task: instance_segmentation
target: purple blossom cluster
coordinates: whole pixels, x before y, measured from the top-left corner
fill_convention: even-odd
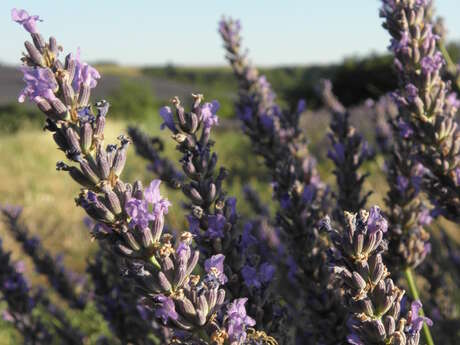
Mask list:
[[[248,184],[243,191],[251,208],[247,213],[225,189],[228,171],[221,165],[214,147],[213,131],[219,124],[219,101],[204,102],[204,95],[193,94],[190,106],[185,108],[177,96],[159,110],[163,128],[168,130],[180,156],[178,169],[175,162],[162,155],[163,141],[132,127],[128,129],[129,136],[119,135],[117,144],[105,144],[103,137],[110,104],[103,100],[94,103],[89,96],[101,77],[98,71],[80,58],[80,50],[59,60],[62,49],[53,37],[45,42],[36,25],[40,18],[14,8],[11,18],[31,34],[32,42],[26,42],[22,69],[25,85],[18,102],[31,101],[46,115],[46,129],[67,160],[57,162],[56,169],[67,173],[81,187],[76,202],[88,215],[89,234],[98,244],[97,254],[88,260],[87,271],[91,284],[77,285],[77,279],[20,223],[17,209],[2,208],[9,230],[35,264],[37,272],[47,277],[52,287],[76,312],[93,303],[112,333],[97,340],[101,344],[267,345],[286,344],[418,345],[424,342],[435,345],[428,327],[443,321],[444,315],[433,295],[426,297],[432,318],[425,317],[413,272],[416,267],[427,278],[436,277],[443,286],[438,267],[428,260],[432,247],[436,256],[439,242],[429,237],[429,226],[439,215],[458,222],[460,173],[459,161],[460,137],[454,117],[460,105],[442,72],[446,65],[438,45],[441,29],[432,23],[431,0],[383,0],[381,14],[392,37],[391,45],[400,81],[399,89],[379,102],[366,101],[366,111],[376,119],[376,141],[383,159],[388,189],[383,210],[376,205],[365,211],[368,201],[366,163],[375,157],[363,135],[351,124],[350,112],[332,92],[332,84],[325,80],[318,86],[323,103],[331,114],[328,155],[335,167],[336,187],[324,183],[299,122],[307,104],[302,100],[288,110],[282,108],[267,78],[259,74],[242,49],[240,22],[225,18],[218,24],[228,60],[239,85],[235,113],[256,154],[263,159],[271,180],[275,213]],[[23,334],[25,344],[87,343],[86,335],[73,328],[66,315],[41,291],[30,288],[20,264],[12,264],[9,254],[0,250],[0,294],[7,307],[3,315]],[[125,182],[122,178],[131,141],[139,154],[150,162],[149,170],[157,176],[144,188],[142,181]],[[181,214],[164,195],[164,187],[180,189],[185,200]],[[458,248],[445,239],[450,261],[458,260]],[[174,216],[186,229],[173,231],[168,225]],[[48,324],[38,316],[37,307],[54,321]],[[400,286],[399,276],[405,276],[408,293]]]
[[[392,36],[390,49],[394,55],[394,63],[398,73],[400,88],[394,94],[394,98],[400,109],[400,116],[401,132],[415,152],[418,160],[429,171],[424,177],[423,189],[427,191],[434,206],[446,217],[457,222],[460,209],[459,194],[460,134],[455,117],[459,104],[455,93],[451,91],[451,84],[443,78],[442,71],[445,66],[445,60],[438,46],[441,37],[435,33],[433,25],[430,20],[432,2],[405,0],[388,1],[383,0],[380,14],[385,20],[383,25]]]

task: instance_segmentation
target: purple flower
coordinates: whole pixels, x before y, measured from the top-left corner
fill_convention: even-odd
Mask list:
[[[399,191],[401,194],[405,192],[408,187],[409,183],[409,181],[405,176],[399,175],[397,177],[397,181],[396,186]]]
[[[251,107],[247,106],[243,108],[245,109],[239,110],[238,111],[238,117],[244,122],[249,122],[252,120],[253,116],[252,117],[253,112]]]
[[[245,249],[253,245],[257,244],[257,239],[252,233],[253,225],[251,222],[247,222],[244,226],[240,244],[242,249]]]
[[[428,326],[432,326],[433,324],[432,320],[428,318],[423,316],[419,316],[419,311],[422,307],[422,303],[418,300],[415,301],[411,303],[411,313],[408,325],[408,330],[411,335],[415,335],[415,334],[419,333],[423,326],[424,321]]]
[[[155,178],[150,184],[144,191],[144,198],[148,203],[153,205],[153,214],[155,218],[156,218],[168,213],[168,209],[171,204],[167,199],[163,198],[160,194],[160,189],[161,180]]]
[[[215,275],[217,279],[220,284],[225,284],[228,280],[227,276],[224,273],[224,268],[223,264],[225,259],[225,256],[221,254],[216,254],[218,255],[214,255],[210,258],[205,261],[205,270],[207,273]]]
[[[186,265],[189,258],[190,258],[191,252],[190,246],[185,242],[181,241],[178,246],[176,250],[177,257],[179,258],[179,262],[185,266]]]
[[[20,68],[24,75],[24,80],[26,83],[26,87],[24,88],[19,96],[18,100],[21,104],[28,97],[31,101],[36,102],[38,101],[37,97],[42,97],[49,101],[53,101],[56,97],[54,93],[58,89],[58,85],[53,73],[50,69],[37,67],[38,68],[24,66]]]
[[[371,234],[372,233],[376,231],[382,231],[383,233],[387,232],[388,228],[388,224],[386,220],[381,214],[380,208],[377,206],[372,206],[370,210],[369,216],[367,222],[368,230]]]
[[[416,86],[410,83],[406,85],[405,89],[407,97],[407,99],[410,101],[408,102],[413,102],[418,95],[418,90]]]
[[[246,338],[246,329],[248,326],[251,327],[255,325],[255,320],[250,317],[246,315],[245,303],[247,302],[247,298],[240,298],[233,301],[229,306],[226,315],[227,334],[228,334],[230,343],[235,342],[238,344],[240,344],[244,342]]]
[[[297,113],[300,114],[304,112],[306,108],[306,101],[303,99],[302,99],[298,101],[297,108]]]
[[[160,307],[155,310],[155,317],[160,318],[165,325],[169,319],[176,320],[178,319],[178,315],[176,311],[175,310],[175,306],[174,302],[171,298],[161,295],[156,297],[156,302],[160,303]]]
[[[218,116],[216,115],[218,110],[219,110],[220,106],[219,102],[215,100],[214,100],[210,103],[204,103],[201,108],[201,119],[203,123],[205,128],[210,128],[213,126],[218,124]]]
[[[72,82],[72,86],[76,93],[80,91],[82,85],[88,86],[91,89],[97,86],[97,80],[101,77],[98,71],[93,67],[86,63],[81,61],[80,54],[80,50],[78,47],[75,59],[76,65],[75,70],[75,74]]]
[[[293,256],[291,254],[287,259],[287,264],[289,268],[288,271],[288,279],[292,282],[296,281],[295,280],[295,276],[297,272],[298,266]]]
[[[444,63],[444,60],[440,52],[436,52],[433,56],[427,56],[423,57],[420,63],[421,64],[422,72],[426,75],[431,74],[437,71],[439,71]]]
[[[219,238],[223,238],[224,236],[224,227],[226,223],[226,218],[219,214],[217,215],[212,215],[208,217],[208,229],[206,233],[208,237],[212,239]]]
[[[425,208],[418,216],[418,221],[419,225],[423,226],[427,226],[432,223],[433,218],[430,211],[429,210]]]
[[[391,40],[390,49],[396,52],[400,52],[402,50],[407,48],[409,43],[409,37],[407,32],[403,32],[399,41],[395,39],[393,39]]]
[[[254,267],[248,265],[244,265],[241,271],[245,284],[250,287],[260,288],[264,284],[269,282],[273,277],[275,271],[275,267],[265,262],[261,265],[260,265],[258,270]]]
[[[266,114],[263,114],[260,118],[261,123],[264,129],[269,132],[273,131],[274,125],[273,118],[270,116]]]
[[[225,41],[229,41],[231,45],[236,45],[239,39],[239,33],[241,29],[241,25],[239,20],[232,21],[227,21],[224,19],[219,22],[219,33],[224,37]]]
[[[280,197],[280,204],[283,209],[286,209],[291,206],[291,202],[289,194],[286,193]]]
[[[401,119],[398,123],[398,124],[400,135],[402,138],[406,139],[413,135],[413,130],[410,125],[409,125],[404,121]]]
[[[187,215],[186,217],[189,223],[189,230],[193,235],[198,236],[200,235],[200,224],[199,220],[195,217],[191,215]]]
[[[333,149],[335,150],[329,150],[328,155],[329,158],[331,159],[338,165],[343,163],[345,159],[345,149],[342,143],[336,143],[333,145]]]
[[[308,204],[312,202],[316,192],[317,186],[313,183],[309,183],[311,184],[306,185],[302,193],[302,199],[304,203]]]
[[[172,132],[176,132],[176,130],[175,126],[172,112],[170,107],[166,106],[165,106],[161,108],[159,112],[164,121],[161,125],[160,127],[162,131],[165,127],[168,127]]]
[[[241,271],[245,284],[249,287],[251,287],[260,288],[261,284],[261,283],[258,278],[256,268],[253,267],[248,265],[244,265]]]
[[[353,333],[349,335],[348,334],[347,339],[348,343],[352,345],[365,345],[361,340],[357,334]]]
[[[456,109],[454,110],[456,111],[459,107],[460,109],[460,101],[457,97],[456,92],[451,92],[446,98],[446,105],[450,108]]]
[[[460,167],[457,167],[455,170],[455,177],[457,186],[460,185]]]
[[[137,226],[142,229],[147,228],[149,222],[161,217],[168,212],[168,207],[172,204],[160,195],[159,187],[162,181],[154,179],[146,189],[144,193],[144,199],[140,200],[141,199],[131,198],[126,204],[125,209],[127,213],[131,218],[130,225],[133,228]],[[150,211],[150,205],[152,206]]]
[[[153,215],[149,211],[148,207],[148,203],[144,200],[140,200],[135,198],[131,198],[127,203],[125,207],[127,213],[131,219],[129,224],[133,228],[137,226],[142,229],[147,228],[149,221],[153,221],[154,219]]]
[[[235,223],[237,219],[236,204],[237,201],[235,197],[229,197],[226,201],[226,207],[229,213],[228,218],[229,222],[234,223]]]
[[[423,30],[427,33],[425,34],[421,45],[425,50],[429,50],[432,45],[438,40],[440,39],[440,36],[436,34],[433,33],[433,28],[432,24],[426,24],[425,30]],[[422,5],[425,6],[427,5]],[[427,0],[423,0],[425,1]]]
[[[275,272],[275,268],[274,266],[266,262],[259,266],[259,276],[262,283],[267,283],[272,280],[273,277]]]
[[[42,21],[39,17],[38,15],[30,16],[29,16],[28,12],[23,9],[19,10],[15,8],[11,10],[11,16],[12,20],[18,23],[23,26],[25,30],[32,34],[34,34],[38,33],[36,27],[36,22],[38,21]]]

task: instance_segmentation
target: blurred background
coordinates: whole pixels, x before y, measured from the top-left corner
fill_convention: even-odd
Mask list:
[[[49,1],[18,1],[2,0],[0,4],[0,31],[2,35],[0,62],[0,203],[24,206],[23,221],[35,234],[39,234],[54,255],[62,253],[64,262],[77,272],[84,272],[87,260],[95,248],[83,223],[84,213],[72,202],[78,192],[77,185],[55,170],[55,162],[63,158],[49,136],[41,130],[44,118],[31,104],[17,104],[17,97],[23,86],[21,73],[18,69],[24,40],[29,38],[20,26],[10,20],[10,10],[15,7],[24,8],[31,14],[38,14],[44,21],[38,24],[41,34],[55,36],[66,54],[81,48],[83,59],[96,67],[103,76],[93,94],[93,100],[106,99],[111,103],[106,140],[110,143],[130,125],[136,125],[165,141],[165,155],[175,160],[174,147],[166,133],[160,131],[158,109],[175,95],[187,102],[192,92],[204,93],[206,100],[218,99],[221,104],[220,125],[214,134],[221,164],[226,166],[231,174],[226,184],[229,193],[240,197],[242,184],[250,182],[266,200],[271,200],[269,178],[260,161],[251,156],[249,141],[243,136],[234,114],[237,85],[225,59],[216,25],[223,14],[241,20],[244,46],[249,48],[250,59],[266,75],[283,106],[294,107],[299,99],[305,99],[308,106],[302,120],[313,153],[318,159],[320,171],[324,180],[333,183],[332,165],[327,158],[329,114],[323,110],[315,88],[321,78],[331,78],[336,94],[343,104],[352,108],[352,120],[370,143],[374,142],[373,119],[365,110],[364,102],[369,99],[376,99],[398,87],[388,51],[389,37],[383,29],[378,14],[379,2],[367,0],[291,1],[166,1]],[[447,29],[447,48],[454,62],[460,61],[460,2],[456,0],[437,0],[435,6],[437,15],[443,17]],[[374,163],[364,167],[371,175],[365,188],[374,192],[370,203],[381,203],[386,188],[382,172],[382,158],[378,156]],[[140,179],[147,184],[154,176],[146,168],[146,163],[131,150],[124,180]],[[101,318],[94,323],[93,311],[89,306],[83,315],[75,316],[74,321],[89,332],[106,327]],[[0,344],[14,344],[17,336],[0,318]],[[0,234],[6,249],[13,250],[13,258],[22,258],[20,249],[8,236],[0,222]],[[176,210],[180,212],[180,196],[165,189]],[[31,263],[26,261],[29,276],[34,282],[47,284],[33,272]],[[460,240],[454,234],[456,225],[444,223],[454,240]],[[173,226],[179,228],[186,226],[178,222],[179,217],[169,218]],[[246,213],[244,201],[239,197],[239,210]]]

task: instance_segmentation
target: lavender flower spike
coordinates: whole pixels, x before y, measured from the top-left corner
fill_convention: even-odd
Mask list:
[[[334,175],[335,173],[338,189],[337,202],[339,203],[334,215],[336,219],[343,221],[343,212],[346,210],[351,212],[355,212],[364,207],[371,192],[363,193],[363,185],[368,174],[361,174],[359,170],[362,164],[369,160],[371,156],[368,149],[368,144],[350,123],[350,116],[349,112],[340,102],[333,93],[332,88],[332,83],[328,80],[322,80],[320,83],[320,93],[324,103],[329,109],[331,113],[331,118],[329,138],[332,144],[332,148],[328,151],[328,156],[335,164]]]
[[[301,102],[295,111],[283,112],[277,104],[274,92],[264,76],[260,76],[258,71],[249,61],[241,46],[240,22],[224,18],[219,24],[219,31],[223,40],[227,58],[238,81],[238,100],[236,106],[238,116],[242,123],[245,134],[250,138],[255,152],[263,157],[273,180],[274,196],[281,206],[277,215],[282,241],[285,242],[287,255],[280,257],[285,265],[296,268],[289,273],[292,278],[284,283],[288,284],[299,283],[300,288],[280,287],[281,291],[298,291],[299,295],[294,298],[293,304],[299,307],[299,313],[303,317],[296,317],[297,325],[293,324],[299,335],[305,334],[305,338],[298,341],[332,344],[342,342],[344,338],[343,328],[343,312],[340,302],[335,296],[336,292],[329,288],[329,275],[323,263],[324,242],[318,236],[317,226],[328,203],[328,188],[321,180],[316,168],[316,161],[308,151],[307,141],[299,127],[299,119],[305,103]],[[297,301],[311,301],[304,307]],[[294,265],[293,257],[302,258],[298,263]],[[326,314],[331,316],[326,320],[321,316]]]
[[[383,0],[380,14],[385,20],[383,26],[392,36],[390,48],[395,56],[394,62],[399,76],[400,88],[394,95],[400,109],[401,119],[411,128],[412,134],[406,138],[416,150],[418,160],[427,168],[429,173],[424,176],[423,185],[434,205],[439,208],[444,216],[456,222],[460,221],[460,182],[457,177],[460,169],[460,131],[455,117],[459,104],[451,90],[450,83],[443,80],[443,68],[445,62],[437,46],[438,37],[433,31],[433,27],[430,21],[430,13],[431,1],[395,0]]]
[[[387,223],[375,207],[371,214],[363,209],[357,214],[345,213],[346,225],[344,230],[336,230],[332,228],[327,217],[323,222],[323,228],[328,231],[335,246],[330,248],[330,260],[331,268],[336,278],[344,287],[344,301],[350,312],[350,317],[348,324],[350,333],[347,339],[349,344],[358,345],[370,344],[381,345],[389,344],[414,345],[419,344],[420,332],[419,322],[423,323],[425,319],[419,319],[413,315],[409,314],[410,324],[407,328],[407,319],[401,317],[401,301],[405,292],[395,285],[382,259],[382,254],[386,251],[387,245],[383,237],[387,229]]]
[[[63,88],[62,92],[55,93],[56,99],[67,106],[62,107],[47,103],[39,103],[40,109],[46,114],[47,122],[45,129],[52,133],[53,139],[66,156],[71,165],[61,162],[57,162],[57,169],[65,171],[82,187],[77,202],[96,223],[91,234],[115,256],[120,269],[123,262],[124,280],[136,286],[134,299],[138,300],[146,317],[163,322],[174,332],[174,336],[182,339],[187,343],[200,344],[224,334],[223,320],[217,317],[224,303],[226,293],[214,273],[220,269],[220,263],[215,264],[203,278],[192,274],[199,261],[200,252],[192,249],[192,233],[184,232],[176,237],[164,232],[164,217],[171,203],[159,194],[159,180],[153,181],[145,191],[139,180],[132,184],[123,182],[121,177],[127,160],[127,150],[131,140],[123,135],[118,137],[119,145],[104,145],[104,131],[109,104],[103,100],[89,107],[89,91],[92,86],[91,71],[82,71],[83,79],[78,96],[72,93],[71,81],[76,69],[75,60],[68,55],[65,65],[54,56],[46,61],[46,67],[56,72],[59,85]],[[179,121],[182,131],[196,132],[201,121],[209,121],[203,128],[202,135],[199,139],[202,150],[192,152],[204,159],[210,164],[198,168],[211,171],[217,158],[208,154],[210,127],[215,121],[215,105],[207,116],[202,116],[198,97],[193,115],[186,118],[178,106]],[[216,214],[224,214],[230,227],[236,222],[235,202],[227,199],[220,193],[221,183],[226,174],[222,171],[213,182],[199,186],[191,184],[190,194],[196,203],[202,203],[201,197],[196,188],[206,192],[205,202],[216,205]],[[181,133],[174,137],[180,143],[193,139]],[[28,58],[25,62],[37,67],[32,58]],[[52,47],[42,47],[37,43],[45,54]]]
[[[47,249],[43,245],[38,237],[31,236],[28,228],[20,223],[20,217],[22,209],[18,207],[6,206],[0,206],[0,211],[3,215],[8,229],[15,239],[21,244],[24,251],[32,260],[37,271],[45,276],[48,280],[50,284],[56,291],[72,308],[81,309],[85,308],[87,302],[88,294],[84,291],[87,287],[84,283],[84,277],[78,275],[74,272],[67,270],[58,258],[54,258],[49,254]]]

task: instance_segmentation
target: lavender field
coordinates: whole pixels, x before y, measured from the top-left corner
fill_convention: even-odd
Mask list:
[[[205,53],[190,52],[187,41],[178,61],[188,54],[202,63],[116,63],[128,52],[86,60],[80,51],[100,48],[73,31],[69,44],[59,36],[69,37],[67,27],[52,27],[56,10],[9,9],[8,33],[25,41],[14,64],[4,52],[0,60],[0,154],[0,330],[0,344],[65,344],[310,345],[460,344],[460,131],[458,127],[460,102],[460,31],[450,30],[435,8],[445,9],[449,0],[377,0],[369,21],[383,33],[382,51],[349,57],[345,48],[336,62],[259,64],[246,40],[253,42],[250,23],[227,16],[212,18],[213,31],[226,65],[210,63]],[[275,36],[265,38],[275,58],[280,51]],[[92,14],[85,19],[87,24],[105,30],[101,23],[92,23]],[[248,4],[235,17],[247,18]],[[330,24],[330,30],[341,30],[340,25]],[[76,51],[66,48],[80,42]],[[298,30],[310,24],[298,22]]]

